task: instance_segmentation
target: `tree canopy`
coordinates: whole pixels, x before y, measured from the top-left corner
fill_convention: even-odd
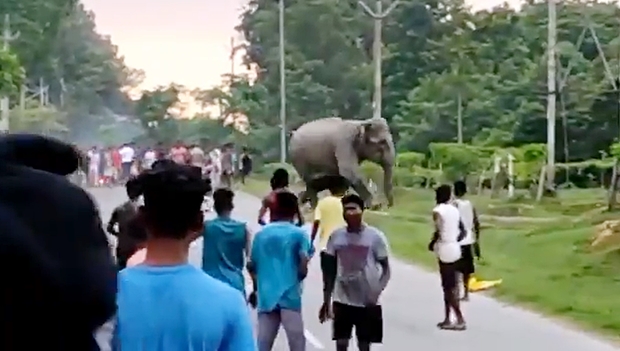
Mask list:
[[[546,63],[547,7],[545,2],[527,0],[518,11],[505,4],[489,10],[473,11],[460,0],[403,0],[384,21],[383,38],[384,117],[390,122],[399,151],[427,152],[430,143],[457,141],[457,114],[461,105],[464,142],[479,146],[514,147],[526,144],[537,144],[546,142]],[[287,0],[285,16],[285,36],[288,130],[292,129],[309,120],[336,115],[345,118],[369,118],[372,114],[372,21],[363,11],[356,0]],[[620,11],[615,4],[569,0],[558,3],[558,54],[557,131],[557,158],[561,163],[600,157],[619,136],[620,114],[618,107],[618,93],[613,81],[620,73]],[[257,75],[255,79],[240,77],[247,82],[232,85],[231,94],[245,98],[234,103],[248,116],[253,145],[267,155],[276,154],[279,102],[278,10],[276,0],[251,0],[237,28],[246,39],[245,63]],[[589,25],[594,29],[595,37],[587,29]]]

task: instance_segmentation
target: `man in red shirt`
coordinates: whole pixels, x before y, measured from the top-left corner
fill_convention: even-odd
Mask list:
[[[112,148],[111,152],[112,164],[115,170],[114,178],[114,182],[118,181],[121,174],[121,167],[122,169],[121,162],[121,156],[119,152],[119,148]]]

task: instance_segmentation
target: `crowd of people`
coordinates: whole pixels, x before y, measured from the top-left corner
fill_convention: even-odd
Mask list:
[[[109,233],[118,237],[115,262],[111,256],[97,208],[86,192],[58,175],[67,175],[78,169],[80,154],[71,146],[42,136],[10,136],[0,138],[0,186],[4,187],[0,197],[0,235],[3,241],[0,252],[10,284],[3,289],[1,318],[6,328],[1,332],[0,345],[5,351],[31,348],[99,350],[92,332],[113,316],[114,324],[113,350],[167,350],[271,351],[281,325],[287,335],[289,350],[306,350],[302,306],[302,284],[308,274],[308,266],[318,248],[323,282],[323,302],[318,313],[321,324],[330,321],[336,351],[348,350],[354,329],[359,351],[366,351],[383,340],[383,319],[380,298],[391,277],[388,240],[382,231],[364,222],[364,202],[358,195],[346,193],[349,184],[339,176],[331,182],[329,193],[317,205],[310,235],[302,228],[303,220],[297,197],[289,189],[289,176],[285,169],[276,169],[271,180],[272,191],[264,198],[258,220],[262,228],[252,235],[246,223],[232,218],[235,194],[230,187],[212,184],[212,178],[204,178],[204,167],[180,156],[184,152],[179,144],[167,154],[157,153],[154,161],[124,182],[128,199],[114,211],[106,228]],[[435,230],[428,248],[437,255],[444,294],[445,316],[437,327],[447,330],[466,330],[466,324],[460,308],[459,279],[474,273],[474,256],[480,257],[478,220],[474,207],[466,198],[466,183],[456,182],[453,188],[444,184],[436,189],[437,206],[433,210]],[[188,262],[190,245],[199,238],[203,239],[202,264],[198,268]],[[216,218],[205,220],[201,207],[204,196],[215,188],[213,195]],[[253,331],[248,305],[258,313],[256,337]],[[251,290],[246,289],[244,271],[252,278]],[[39,331],[36,338],[26,337],[33,330]]]
[[[198,144],[187,144],[178,140],[176,143],[167,147],[162,143],[138,147],[135,143],[128,143],[115,147],[102,148],[97,146],[93,146],[85,152],[87,165],[87,185],[91,187],[104,186],[123,184],[131,177],[137,175],[141,172],[150,168],[155,161],[162,159],[170,159],[179,164],[190,164],[201,168],[204,176],[210,178],[212,183],[230,187],[234,178],[240,178],[243,183],[247,175],[252,171],[252,159],[246,147],[242,150],[242,154],[238,157],[232,144],[227,144],[219,148],[207,149]]]

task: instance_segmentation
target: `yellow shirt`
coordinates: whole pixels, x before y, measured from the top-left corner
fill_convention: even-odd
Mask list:
[[[328,196],[323,198],[319,201],[315,210],[314,219],[316,221],[320,221],[318,236],[320,241],[320,248],[321,250],[325,248],[328,240],[333,231],[346,225],[343,216],[343,208],[340,197],[332,196]]]

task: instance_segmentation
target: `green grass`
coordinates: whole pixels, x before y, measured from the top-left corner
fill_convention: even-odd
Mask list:
[[[593,225],[618,216],[604,212],[604,191],[598,189],[560,191],[557,199],[546,200],[539,204],[528,201],[508,201],[504,199],[491,199],[487,196],[471,196],[482,218],[483,229],[481,243],[484,260],[479,264],[478,275],[481,279],[503,279],[503,283],[491,292],[499,298],[533,308],[549,315],[565,318],[590,329],[617,336],[620,332],[620,253],[616,252],[605,255],[588,253],[588,247],[594,232]],[[426,249],[431,233],[430,212],[433,205],[433,192],[425,189],[397,189],[394,207],[381,214],[368,212],[365,220],[385,231],[393,251],[399,257],[433,269],[436,263],[434,257]],[[258,180],[250,180],[243,190],[258,195],[264,195],[268,189],[266,182]],[[530,217],[525,219],[505,219],[506,215]]]

